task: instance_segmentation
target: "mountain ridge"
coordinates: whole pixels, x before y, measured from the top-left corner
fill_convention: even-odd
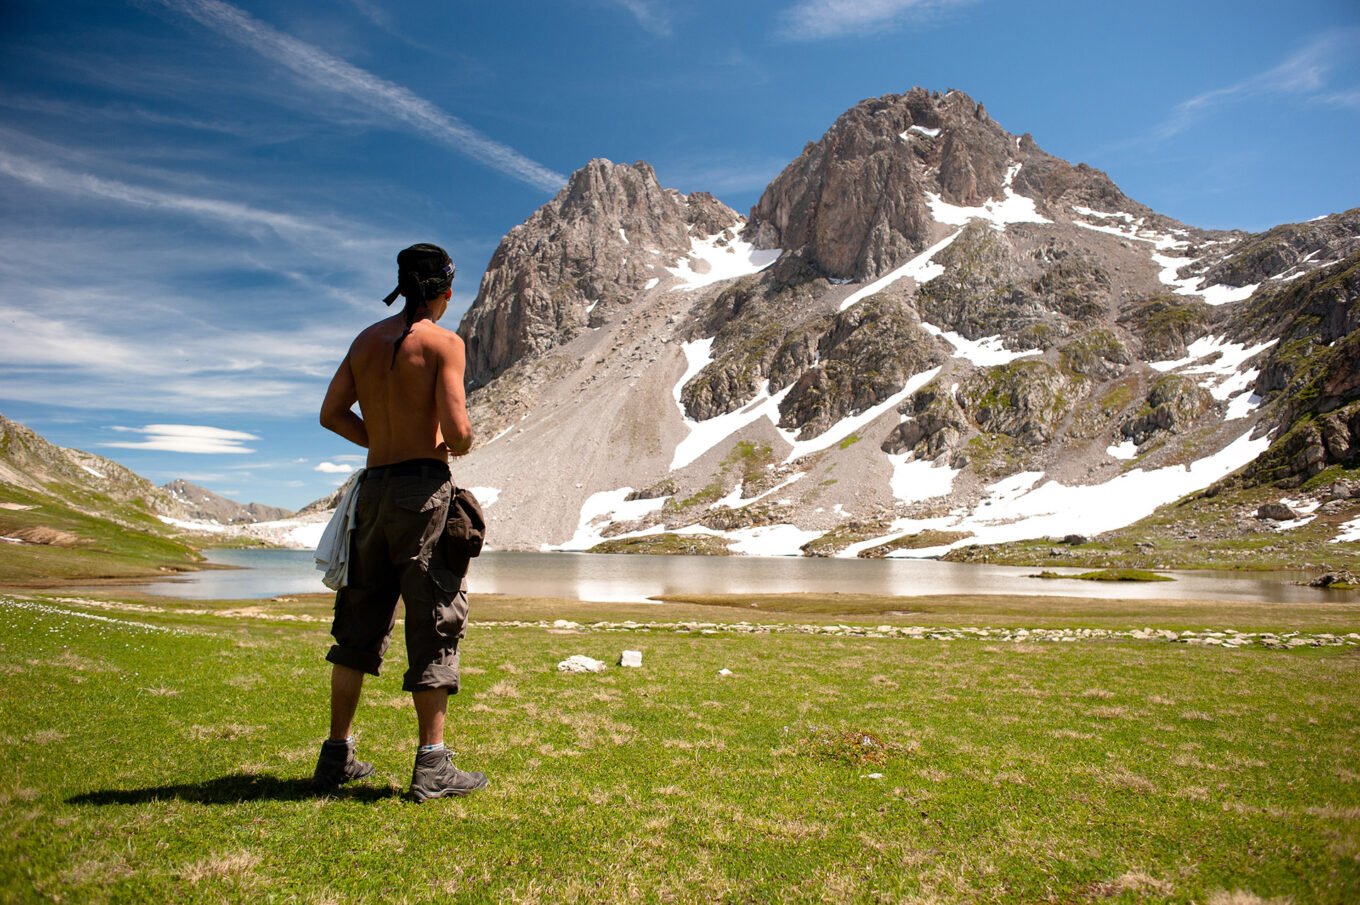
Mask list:
[[[1191,228],[1127,198],[1106,174],[1050,156],[1031,137],[1009,135],[966,95],[915,90],[856,104],[775,178],[748,216],[705,236],[686,223],[689,246],[649,247],[625,281],[594,287],[607,303],[586,304],[570,268],[536,278],[542,296],[571,283],[575,317],[530,351],[500,359],[496,375],[470,379],[469,403],[481,436],[470,457],[454,464],[461,481],[491,493],[503,544],[514,549],[588,549],[609,538],[704,534],[744,552],[790,553],[853,522],[875,526],[868,542],[936,530],[963,537],[900,555],[940,555],[953,547],[1055,530],[1057,515],[1030,510],[1045,496],[1103,487],[1110,500],[1078,506],[1092,534],[1116,528],[1104,510],[1128,506],[1127,525],[1163,504],[1203,490],[1273,451],[1270,480],[1299,486],[1326,469],[1357,465],[1356,390],[1346,368],[1356,313],[1354,280],[1360,210],[1253,234]],[[582,236],[597,236],[621,262],[627,234],[614,235],[630,198],[682,197],[660,187],[650,167],[593,161],[571,178],[616,196],[580,213],[562,250],[556,246],[567,190],[513,231],[502,246],[533,247],[538,259],[505,254],[459,327],[471,350],[494,313],[513,332],[517,313],[490,287],[512,284],[536,260],[562,258]],[[1012,507],[1020,530],[981,516],[986,506]],[[650,206],[629,207],[638,236]],[[1267,478],[1260,468],[1241,478],[1253,487]],[[853,556],[858,540],[831,552]]]

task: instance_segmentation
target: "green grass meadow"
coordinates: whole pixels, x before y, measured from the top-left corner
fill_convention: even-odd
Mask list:
[[[1231,650],[1147,641],[1029,644],[663,630],[616,632],[506,625],[507,619],[702,618],[723,623],[753,618],[749,607],[677,603],[652,608],[476,598],[464,652],[464,690],[451,701],[448,738],[462,767],[487,771],[492,785],[473,797],[416,805],[403,798],[413,761],[414,713],[400,686],[404,657],[398,630],[384,676],[369,680],[357,722],[358,749],[378,773],[328,798],[306,788],[327,717],[327,621],[324,601],[181,603],[0,594],[0,899],[11,902],[133,902],[730,901],[1350,903],[1360,899],[1360,647]],[[818,613],[763,598],[758,614],[767,621],[923,624],[911,615]],[[1007,600],[1011,623],[1082,623],[1079,604]],[[579,653],[613,663],[625,647],[643,651],[644,667],[578,675],[558,673],[556,662]],[[1360,606],[1315,607],[1320,631],[1360,629]],[[1216,624],[1209,609],[1187,617],[1181,607],[1169,624]],[[931,624],[949,623],[949,605],[936,603]],[[954,625],[987,624],[961,609]],[[1286,622],[1308,623],[1311,611],[1301,607]],[[1117,624],[1101,601],[1099,624]]]

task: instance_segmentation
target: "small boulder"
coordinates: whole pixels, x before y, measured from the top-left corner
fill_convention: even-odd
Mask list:
[[[1258,519],[1277,521],[1289,521],[1299,518],[1298,513],[1285,504],[1279,502],[1265,503],[1258,508],[1256,515]]]
[[[583,655],[573,655],[557,664],[557,669],[562,672],[575,673],[598,673],[604,671],[607,665],[603,662]]]
[[[1325,500],[1330,501],[1345,500],[1360,497],[1360,482],[1354,482],[1346,480],[1338,480],[1327,487],[1323,493]]]
[[[718,671],[718,675],[722,677],[729,677],[735,674],[728,668],[723,668]]]
[[[641,651],[633,650],[623,650],[617,664],[622,667],[639,668],[642,666],[642,655]]]
[[[1088,538],[1079,534],[1068,534],[1063,539],[1063,543],[1070,545],[1080,545],[1088,542]]]
[[[1348,570],[1342,569],[1335,571],[1329,571],[1307,583],[1309,587],[1326,588],[1339,584],[1353,586],[1360,584],[1360,580]]]

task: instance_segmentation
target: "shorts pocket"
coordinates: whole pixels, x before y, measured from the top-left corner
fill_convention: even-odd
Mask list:
[[[462,576],[446,569],[438,568],[431,568],[428,573],[431,580],[438,590],[434,595],[433,619],[435,635],[444,639],[457,639],[463,637],[468,605]]]

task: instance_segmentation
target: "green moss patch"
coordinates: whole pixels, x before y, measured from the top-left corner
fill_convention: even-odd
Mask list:
[[[1045,571],[1028,577],[1046,579],[1073,579],[1091,581],[1117,581],[1140,582],[1174,581],[1172,577],[1145,570],[1144,569],[1107,569],[1075,574],[1061,574],[1050,571]]]
[[[727,542],[720,538],[709,535],[682,535],[670,533],[659,533],[637,537],[607,540],[591,548],[588,553],[611,554],[615,553],[663,555],[713,555],[722,556],[731,555]]]

